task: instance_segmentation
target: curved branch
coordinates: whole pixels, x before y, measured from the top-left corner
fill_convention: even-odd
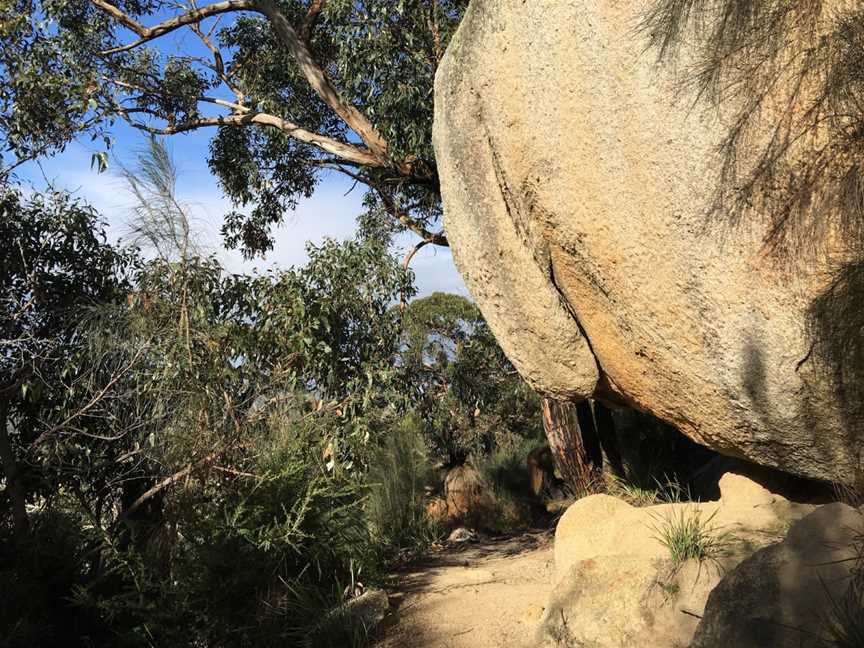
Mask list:
[[[428,240],[423,240],[419,242],[408,252],[403,260],[402,266],[403,270],[407,272],[411,261],[418,251],[432,242]],[[404,313],[408,305],[405,290],[404,288],[400,290],[400,312]]]
[[[310,4],[300,30],[300,36],[311,51],[311,37],[316,23],[320,14],[326,6],[328,0],[311,0]]]
[[[423,240],[419,242],[408,252],[403,260],[402,266],[404,270],[408,270],[411,261],[416,254],[420,250],[427,245],[432,242],[428,240]]]
[[[295,60],[308,83],[319,96],[353,131],[357,133],[369,149],[383,160],[387,159],[388,143],[377,131],[372,123],[357,108],[343,100],[327,78],[323,70],[313,57],[307,45],[279,9],[275,0],[256,0],[256,7],[270,22],[277,35]]]
[[[129,118],[127,109],[118,107],[118,111],[134,128],[156,135],[170,135],[187,132],[207,127],[261,125],[276,128],[291,137],[308,144],[351,163],[363,166],[380,167],[384,166],[380,158],[368,150],[327,137],[307,130],[294,123],[271,114],[251,111],[238,114],[204,118],[165,127],[155,127]],[[210,98],[198,98],[202,101],[208,101]],[[220,105],[226,103],[219,100]]]
[[[175,483],[179,481],[194,471],[205,466],[210,463],[214,462],[227,449],[221,449],[207,455],[201,459],[194,463],[189,464],[184,468],[165,478],[149,489],[139,497],[126,509],[122,513],[114,524],[124,521],[150,499]]]
[[[93,5],[139,36],[139,39],[128,44],[107,50],[101,53],[108,54],[123,52],[130,50],[184,26],[200,22],[206,18],[226,13],[241,11],[258,11],[256,0],[225,0],[200,8],[195,8],[164,21],[152,27],[146,27],[118,8],[105,0],[89,0]]]
[[[413,218],[404,210],[399,209],[392,197],[376,182],[372,179],[359,173],[352,172],[338,164],[324,163],[320,165],[332,168],[344,174],[358,182],[366,185],[378,193],[387,211],[405,227],[421,237],[425,242],[443,247],[449,247],[448,240],[443,232],[436,233],[429,230],[419,221]]]
[[[408,215],[406,211],[399,209],[392,197],[390,196],[376,184],[367,181],[366,184],[374,188],[381,198],[388,212],[407,228],[419,235],[425,242],[444,247],[449,247],[449,243],[445,235],[441,232],[437,233],[432,232],[425,228],[420,222]]]

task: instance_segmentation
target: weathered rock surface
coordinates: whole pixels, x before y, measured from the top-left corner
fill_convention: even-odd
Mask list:
[[[850,590],[850,567],[855,565],[853,543],[864,531],[864,516],[860,511],[840,503],[823,506],[794,525],[783,542],[757,551],[726,576],[711,593],[690,648],[715,648],[720,645],[741,648],[762,648],[768,646],[794,646],[798,648],[818,648],[828,645],[848,645],[832,642],[831,624],[847,622],[846,614],[857,615],[858,640],[863,627],[861,594]],[[838,609],[849,611],[837,617]]]
[[[555,535],[555,570],[557,583],[538,630],[538,645],[588,645],[600,648],[626,646],[663,647],[690,645],[710,594],[727,573],[761,547],[783,538],[789,525],[814,510],[814,506],[794,504],[742,476],[729,473],[720,480],[721,498],[719,502],[664,504],[639,509],[606,494],[586,497],[572,505],[560,520]],[[666,521],[681,515],[693,515],[698,513],[717,539],[726,536],[722,550],[707,561],[691,560],[677,567],[671,562],[669,550],[655,537]],[[738,646],[735,642],[717,645]]]
[[[367,632],[371,632],[384,618],[389,608],[389,602],[387,594],[382,590],[370,590],[355,598],[348,601],[341,607],[336,609],[336,613],[349,617]]]
[[[487,507],[487,487],[480,473],[471,466],[465,465],[450,470],[446,476],[444,484],[447,514],[451,520],[457,520],[469,517],[478,511]]]
[[[694,440],[724,453],[814,478],[844,480],[852,476],[862,444],[859,403],[849,402],[857,387],[840,391],[834,377],[864,374],[863,368],[821,367],[806,325],[813,302],[825,291],[845,255],[838,237],[798,263],[781,265],[764,246],[768,218],[734,230],[724,219],[707,220],[720,166],[716,151],[726,132],[722,116],[693,110],[693,97],[682,96],[671,66],[660,67],[635,28],[650,0],[614,0],[542,2],[518,0],[473,0],[437,74],[434,140],[444,202],[446,228],[457,266],[506,353],[526,379],[545,393],[563,398],[617,397],[672,424]],[[853,312],[839,302],[829,318]]]

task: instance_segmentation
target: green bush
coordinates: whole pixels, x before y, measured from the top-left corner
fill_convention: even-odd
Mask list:
[[[525,501],[531,498],[531,476],[528,468],[527,459],[531,451],[543,445],[545,441],[538,438],[519,439],[502,442],[491,454],[475,457],[474,462],[485,479],[495,492],[505,497],[521,501]]]
[[[427,451],[419,424],[414,417],[408,416],[385,435],[381,446],[372,457],[368,474],[369,493],[365,508],[368,521],[377,544],[386,558],[391,558],[401,552],[410,552],[424,548],[441,533],[426,513],[426,491],[432,489],[435,479],[434,472],[428,460]]]
[[[72,601],[76,587],[86,576],[88,561],[87,549],[91,544],[81,520],[66,512],[55,510],[47,510],[31,516],[32,532],[25,545],[17,542],[5,533],[0,533],[0,627],[0,647],[11,648],[37,646],[45,648],[86,646],[93,642],[106,641],[110,635],[95,615],[76,608]]]
[[[176,490],[156,521],[137,524],[130,542],[108,541],[103,548],[105,567],[100,578],[79,589],[76,601],[82,609],[95,611],[115,634],[114,646],[156,645],[271,646],[295,645],[297,637],[318,637],[314,646],[350,646],[346,639],[354,633],[333,623],[326,634],[335,640],[324,640],[319,621],[344,601],[344,585],[356,571],[376,577],[377,558],[361,505],[363,486],[348,477],[327,471],[320,460],[321,444],[316,431],[288,422],[279,410],[265,420],[251,436],[254,446],[244,470],[226,474],[216,470],[204,471],[185,487]]]
[[[478,511],[471,522],[476,526],[495,533],[507,534],[524,530],[531,527],[535,516],[535,509],[540,505],[531,490],[531,478],[527,462],[528,455],[533,450],[543,444],[542,440],[534,438],[521,439],[511,438],[500,445],[489,455],[474,456],[473,462],[485,482],[486,493],[484,510]]]

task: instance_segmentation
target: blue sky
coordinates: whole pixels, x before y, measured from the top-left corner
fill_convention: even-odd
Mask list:
[[[341,239],[350,238],[355,230],[355,216],[361,211],[362,187],[351,188],[351,182],[335,174],[326,177],[312,198],[303,202],[275,232],[275,248],[263,259],[244,261],[238,252],[225,250],[218,232],[224,213],[231,207],[206,165],[210,132],[197,133],[172,137],[168,142],[179,171],[178,193],[193,215],[195,228],[206,247],[218,256],[227,270],[235,273],[261,271],[271,267],[284,268],[302,264],[306,261],[305,247],[307,242],[319,242],[326,237]],[[31,164],[21,169],[19,177],[42,189],[47,178],[55,187],[66,189],[87,201],[105,217],[115,238],[123,238],[132,201],[116,171],[116,159],[111,161],[114,169],[101,174],[90,168],[91,154],[99,149],[98,143],[73,142],[64,153],[41,162],[39,166]],[[426,245],[414,258],[412,264],[421,297],[437,290],[469,295],[453,263],[449,249]],[[113,155],[129,162],[134,156],[134,151],[145,144],[144,135],[124,125],[118,127]],[[400,255],[418,240],[415,236],[406,234],[397,241]]]

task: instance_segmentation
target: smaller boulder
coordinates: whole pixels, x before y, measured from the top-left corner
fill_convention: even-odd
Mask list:
[[[481,474],[473,467],[466,465],[450,469],[445,478],[445,493],[448,516],[452,519],[464,519],[485,506],[487,489]]]
[[[369,590],[360,596],[350,600],[344,605],[345,612],[360,623],[367,632],[371,632],[383,619],[389,607],[389,600],[387,594],[382,590]]]
[[[349,600],[329,612],[323,620],[321,625],[322,631],[330,622],[335,622],[342,626],[349,625],[353,628],[362,629],[365,634],[371,633],[385,617],[389,607],[389,598],[384,590],[367,590],[365,593]]]
[[[455,543],[465,543],[474,540],[476,536],[475,533],[470,530],[463,527],[459,527],[450,534],[448,538],[448,542]]]
[[[640,509],[612,496],[601,494],[587,496],[571,505],[559,521],[555,534],[555,570],[557,582],[538,629],[539,646],[582,645],[613,648],[626,645],[662,648],[690,645],[710,593],[726,574],[760,548],[784,538],[789,525],[812,512],[813,506],[795,504],[741,475],[729,473],[720,480],[721,500],[712,502],[662,503]],[[712,555],[675,564],[668,548],[660,539],[662,528],[668,528],[672,520],[697,519],[706,533],[717,538],[718,548]],[[726,645],[739,646],[734,640],[705,646]]]
[[[428,502],[426,506],[426,515],[430,521],[436,524],[442,524],[446,523],[448,514],[448,508],[446,500],[440,497],[435,497]]]
[[[784,541],[757,551],[724,577],[708,598],[703,617],[696,631],[692,648],[713,648],[717,646],[734,646],[738,648],[762,648],[766,646],[795,646],[799,648],[816,648],[830,644],[830,628],[838,611],[862,615],[860,592],[854,589],[850,571],[861,557],[856,553],[855,542],[864,536],[864,517],[859,511],[840,502],[821,507],[792,526]],[[855,622],[851,617],[842,621]],[[864,628],[859,619],[859,631]]]

